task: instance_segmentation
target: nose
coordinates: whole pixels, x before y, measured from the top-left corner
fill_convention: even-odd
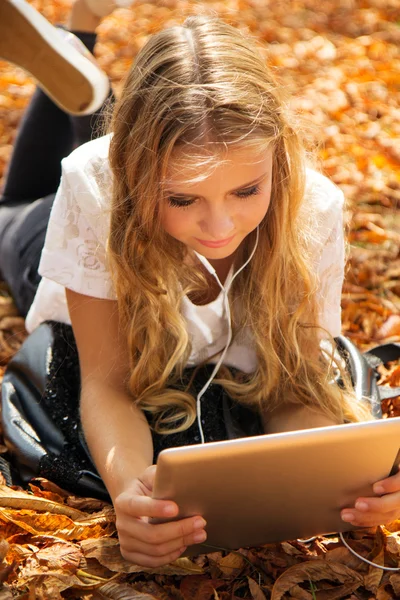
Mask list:
[[[228,238],[233,234],[234,228],[234,224],[231,216],[225,210],[211,210],[208,214],[200,223],[201,230],[215,240],[220,240]]]

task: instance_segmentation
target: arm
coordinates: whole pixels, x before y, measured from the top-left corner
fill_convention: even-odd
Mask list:
[[[278,433],[303,429],[329,426],[338,424],[316,410],[293,403],[285,403],[271,414],[267,414],[264,419],[264,428],[266,433]]]
[[[126,345],[118,326],[117,302],[93,298],[67,290],[68,307],[79,353],[82,385],[81,398],[81,417],[86,439],[94,461],[105,483],[112,499],[126,487],[126,482],[140,475],[153,462],[153,449],[150,429],[143,413],[134,406],[127,389],[129,370]]]
[[[154,567],[168,563],[178,558],[188,545],[206,540],[204,519],[197,516],[156,525],[149,522],[149,517],[163,518],[176,516],[179,510],[175,502],[151,499],[155,470],[152,465],[153,457],[153,447],[150,429],[143,413],[135,407],[127,389],[129,370],[128,353],[124,337],[118,326],[117,302],[89,297],[67,289],[66,293],[70,316],[78,348],[82,382],[81,401],[81,416],[87,442],[94,461],[107,487],[114,505],[121,552],[126,559],[143,566]]]

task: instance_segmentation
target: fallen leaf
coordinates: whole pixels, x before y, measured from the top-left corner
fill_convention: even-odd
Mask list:
[[[110,582],[101,586],[96,590],[95,590],[91,596],[91,600],[162,600],[158,597],[151,594],[136,591],[133,586],[123,583]]]
[[[248,581],[249,589],[253,600],[266,600],[266,597],[264,593],[259,585],[255,580],[250,577],[247,577]]]
[[[182,579],[180,587],[180,592],[182,595],[184,600],[211,600],[214,595],[214,591],[219,585],[223,585],[223,581],[219,580],[208,579],[206,576],[199,576],[195,575],[193,576],[188,576]]]
[[[112,571],[123,573],[134,573],[138,572],[155,573],[167,575],[178,575],[199,574],[203,573],[203,569],[197,565],[188,558],[180,558],[170,564],[154,568],[149,568],[136,565],[122,557],[118,540],[111,538],[102,538],[100,539],[87,539],[80,542],[80,546],[86,558],[95,558],[98,562]]]
[[[218,567],[222,573],[231,577],[237,577],[240,573],[244,567],[245,563],[244,557],[240,553],[232,552],[227,555],[216,562]]]
[[[114,523],[109,520],[105,514],[98,513],[97,518],[92,515],[87,515],[86,521],[75,522],[64,514],[41,513],[36,513],[32,511],[4,509],[0,507],[0,519],[35,535],[54,535],[66,540],[81,540],[111,534],[115,529]]]
[[[4,485],[0,485],[0,507],[15,508],[19,509],[36,510],[42,511],[59,515],[66,515],[74,519],[82,519],[86,518],[85,513],[69,507],[65,505],[46,498],[36,496],[23,491],[18,491]]]
[[[362,576],[352,569],[338,563],[316,560],[295,565],[286,570],[276,581],[272,589],[271,600],[279,600],[294,586],[304,581],[306,582],[310,581],[315,582],[324,579],[344,584],[342,590],[336,590],[340,593],[348,594],[357,589],[363,582]],[[340,595],[333,595],[329,598],[340,598]]]

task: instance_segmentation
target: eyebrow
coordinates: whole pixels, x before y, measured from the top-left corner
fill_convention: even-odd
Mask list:
[[[271,173],[268,171],[256,179],[250,182],[241,185],[227,192],[229,194],[237,192],[253,186],[262,181],[265,177]],[[179,197],[198,197],[198,194],[180,193],[176,193],[171,190],[167,189],[164,193]]]

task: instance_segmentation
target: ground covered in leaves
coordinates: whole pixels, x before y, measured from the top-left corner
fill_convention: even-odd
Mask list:
[[[165,26],[181,22],[187,14],[212,11],[258,38],[268,60],[283,84],[293,95],[292,104],[306,120],[319,145],[320,168],[344,190],[347,199],[349,266],[343,293],[343,332],[364,349],[386,341],[400,341],[400,218],[396,207],[400,197],[400,103],[400,5],[398,0],[225,0],[193,3],[188,0],[161,0],[152,4],[138,0],[134,9],[119,10],[102,22],[96,53],[101,65],[111,78],[117,95],[123,78],[134,56],[150,34]],[[173,564],[153,571],[142,569],[123,560],[119,552],[112,507],[99,501],[74,497],[44,480],[32,482],[29,492],[0,485],[0,600],[46,598],[125,599],[230,600],[249,597],[254,600],[296,598],[300,600],[369,599],[387,600],[400,598],[400,573],[386,572],[369,566],[352,556],[337,537],[321,537],[307,544],[294,541],[231,552],[218,552],[193,559],[180,559]],[[9,160],[16,129],[35,85],[22,70],[0,61],[0,184]],[[360,531],[351,535],[351,546],[365,557],[393,568],[400,564],[400,520],[387,528]],[[0,379],[8,361],[26,335],[24,328],[4,285],[0,284]],[[33,0],[32,4],[53,22],[65,22],[70,0]],[[382,371],[382,383],[400,385],[400,365],[388,364]],[[385,416],[400,416],[400,399],[384,402]]]

